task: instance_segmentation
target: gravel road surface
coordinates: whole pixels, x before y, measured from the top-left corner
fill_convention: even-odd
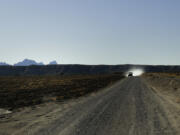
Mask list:
[[[179,135],[178,130],[174,127],[166,110],[167,110],[163,104],[162,98],[140,77],[130,77],[121,81],[106,89],[85,98],[79,99],[80,101],[75,103],[63,110],[59,111],[55,109],[53,111],[56,115],[52,120],[45,124],[39,124],[36,122],[37,126],[31,127],[26,126],[26,130],[21,129],[20,131],[12,133],[14,135],[78,135],[175,135]],[[52,111],[50,115],[53,115]]]

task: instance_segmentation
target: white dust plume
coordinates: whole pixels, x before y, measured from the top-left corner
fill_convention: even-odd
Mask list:
[[[129,70],[125,73],[125,76],[129,76],[128,75],[131,71],[133,74],[133,76],[139,76],[143,74],[144,73],[144,69],[140,68],[133,68]]]

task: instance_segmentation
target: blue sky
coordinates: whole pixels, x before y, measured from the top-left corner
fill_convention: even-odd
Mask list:
[[[52,60],[56,60],[61,64],[127,64],[151,64],[180,65],[180,7],[180,0],[97,0],[0,0],[0,61],[5,61],[12,64],[22,60],[25,58],[33,59],[39,62],[42,61],[46,63]]]

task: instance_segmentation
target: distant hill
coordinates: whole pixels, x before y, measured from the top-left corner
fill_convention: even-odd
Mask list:
[[[44,65],[42,62],[38,63],[36,61],[28,59],[25,59],[21,62],[17,62],[19,63],[14,64],[14,66],[24,66],[37,65]]]
[[[121,72],[127,72],[129,69],[134,68],[142,68],[147,72],[180,72],[180,66],[160,66],[142,65],[41,65],[34,65],[32,66],[0,66],[0,76],[4,76],[25,75],[63,75],[82,74],[100,74],[116,72],[116,73]]]
[[[34,60],[29,59],[25,59],[22,61],[18,62],[13,65],[10,66],[29,66],[36,65],[41,66],[46,65],[42,62],[37,62]],[[55,60],[50,62],[49,63],[48,65],[57,65],[58,64]],[[4,66],[11,65],[4,62],[0,62],[0,66]]]
[[[52,61],[48,64],[51,65],[56,65],[59,64],[55,61]]]
[[[0,66],[4,66],[7,65],[5,66],[10,65],[4,62],[0,62]]]

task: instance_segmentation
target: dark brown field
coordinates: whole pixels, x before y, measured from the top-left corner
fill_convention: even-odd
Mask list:
[[[4,77],[0,77],[0,108],[6,108],[12,110],[18,108],[40,104],[45,102],[54,101],[62,101],[66,99],[77,98],[79,97],[98,90],[111,84],[118,80],[122,79],[124,77],[120,74],[106,74],[104,75],[85,75],[63,76],[26,76]]]

